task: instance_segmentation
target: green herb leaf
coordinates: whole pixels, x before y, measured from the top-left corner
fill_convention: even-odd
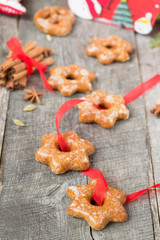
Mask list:
[[[155,37],[151,39],[150,46],[151,49],[155,48],[160,46],[160,31]]]

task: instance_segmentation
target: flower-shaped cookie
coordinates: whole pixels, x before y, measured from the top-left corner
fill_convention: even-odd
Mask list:
[[[75,93],[76,92],[87,92],[92,90],[92,86],[91,83],[96,77],[96,75],[92,72],[81,67],[75,64],[71,65],[63,67],[55,67],[51,68],[50,73],[50,77],[48,80],[49,85],[54,89],[58,89],[61,93],[61,94],[65,96],[69,96]]]
[[[109,36],[111,37],[103,38],[97,38],[93,39],[91,43],[86,49],[86,53],[88,56],[97,57],[98,61],[102,64],[109,64],[114,61],[118,61],[122,62],[126,61],[130,59],[129,52],[130,54],[133,50],[133,48],[132,44],[116,36]]]
[[[69,10],[65,8],[57,6],[51,6],[49,7],[45,7],[41,9],[37,12],[36,13],[34,17],[34,21],[39,30],[45,33],[47,33],[51,35],[60,36],[64,36],[70,33],[72,29],[72,26],[74,22],[74,18],[75,20],[73,13]]]
[[[67,193],[72,200],[70,205],[67,210],[70,215],[76,217],[85,219],[92,228],[96,230],[100,230],[104,228],[109,222],[122,222],[126,221],[127,217],[127,214],[123,206],[126,200],[126,196],[122,191],[109,187],[108,187],[102,206],[96,206],[92,204],[93,197],[93,193],[97,182],[97,180],[92,180],[88,185],[72,186],[67,189]]]
[[[80,138],[74,131],[72,131],[62,134],[62,135],[66,142],[70,150],[70,152],[62,152],[60,149],[59,143],[58,142],[58,138],[57,134],[48,134],[43,136],[42,141],[42,147],[39,148],[36,153],[35,157],[37,161],[49,165],[52,171],[56,174],[61,174],[66,172],[70,170],[78,170],[76,171],[87,170],[89,167],[89,158],[88,156],[94,153],[94,148],[93,144],[86,140]]]
[[[124,99],[120,96],[116,95],[109,95],[109,94],[105,92],[100,90],[95,90],[97,91],[92,92],[89,96],[82,98],[90,101],[85,101],[79,104],[78,103],[78,107],[81,111],[79,116],[79,120],[84,123],[95,122],[104,128],[110,128],[114,125],[118,118],[119,119],[128,119],[129,115],[129,110],[126,108]],[[95,106],[91,103],[91,101],[103,108],[101,109],[100,109]]]

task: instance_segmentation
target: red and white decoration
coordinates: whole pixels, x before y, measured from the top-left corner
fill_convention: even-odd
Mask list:
[[[0,0],[0,12],[5,14],[14,16],[18,16],[22,15],[26,13],[26,8],[23,6],[22,5],[20,2],[20,0]]]
[[[135,31],[141,34],[148,34],[152,31],[152,27],[151,23],[152,15],[149,11],[148,13],[146,13],[145,17],[142,17],[135,21],[134,25]]]
[[[160,11],[160,0],[105,0],[68,0],[68,5],[72,12],[79,17],[89,20],[94,20],[105,23],[124,27],[142,34],[149,34],[152,30],[154,24]],[[129,20],[129,15],[131,19],[128,25],[116,24],[116,22],[121,21]],[[128,11],[128,15],[122,16],[119,16],[122,14],[123,15],[125,10]],[[124,9],[121,7],[125,4]]]
[[[102,6],[108,6],[108,0],[77,0],[79,1],[72,0],[68,0],[68,4],[70,9],[73,13],[79,17],[84,19],[89,20],[96,18],[101,14],[102,10]]]

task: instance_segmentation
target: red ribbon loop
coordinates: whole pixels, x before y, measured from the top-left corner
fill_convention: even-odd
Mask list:
[[[93,198],[97,204],[101,206],[103,204],[103,200],[105,196],[107,189],[108,185],[103,175],[100,170],[92,168],[87,169],[89,170],[83,171],[82,172],[83,174],[94,179],[98,179],[93,195]],[[58,135],[58,139],[60,147],[62,151],[66,152],[70,151],[68,146],[67,145],[60,132],[59,131],[59,126],[62,119],[65,113],[73,107],[78,104],[87,100],[78,99],[74,99],[66,102],[58,109],[56,116],[56,126]],[[150,89],[160,82],[160,75],[158,74],[152,78],[136,87],[127,94],[124,97],[125,103],[126,105],[133,101],[137,98],[142,95]],[[160,184],[157,184],[153,186],[128,195],[127,196],[125,204],[126,204],[134,200],[151,188],[160,188]],[[102,108],[92,102],[96,107],[102,109]]]
[[[77,99],[73,99],[71,100],[70,100],[61,105],[61,106],[58,110],[56,114],[56,126],[58,135],[58,139],[60,147],[63,152],[68,152],[70,151],[67,145],[60,132],[59,131],[59,126],[62,119],[65,114],[65,113],[78,104],[84,101],[85,101],[87,100]],[[90,102],[95,106],[100,109],[102,109],[101,107],[90,101],[88,102]]]
[[[98,181],[95,188],[93,195],[93,198],[97,204],[101,206],[103,204],[103,200],[105,196],[107,189],[108,185],[101,171],[97,169],[91,168],[87,169],[89,170],[83,171],[82,172],[82,173],[89,177],[94,179],[98,179]],[[154,188],[160,188],[160,183],[155,185],[154,185],[145,189],[143,189],[134,193],[130,194],[126,196],[126,201],[124,205],[129,203],[133,201],[143,194],[144,193],[148,191],[149,189]]]
[[[99,205],[102,206],[104,197],[106,193],[108,185],[102,173],[99,169],[90,168],[85,171],[80,171],[84,174],[89,177],[94,179],[98,179],[98,181],[96,185],[94,190],[93,197],[94,201]]]
[[[61,134],[59,130],[59,127],[61,120],[65,114],[65,113],[78,104],[84,101],[85,100],[76,99],[72,99],[74,100],[70,100],[64,103],[58,110],[56,114],[56,126],[58,135],[58,139],[60,147],[63,152],[68,152],[70,151],[69,148],[66,143]]]
[[[54,92],[48,83],[48,82],[43,72],[47,70],[47,66],[46,65],[39,62],[34,59],[29,57],[25,54],[19,41],[16,37],[12,37],[11,39],[7,41],[7,45],[8,47],[14,54],[14,55],[10,57],[15,59],[17,58],[21,60],[26,63],[27,71],[27,77],[33,72],[32,67],[32,66],[36,66],[35,67],[39,72],[42,80],[46,89],[50,91]]]

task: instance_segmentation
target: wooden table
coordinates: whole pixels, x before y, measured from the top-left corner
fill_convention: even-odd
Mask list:
[[[104,240],[108,239],[145,240],[160,239],[159,217],[160,205],[160,191],[152,190],[133,202],[125,206],[128,214],[128,220],[124,223],[111,223],[102,231],[93,231],[84,220],[70,217],[67,212],[70,200],[66,193],[67,186],[85,184],[90,180],[81,173],[77,172],[69,172],[63,175],[56,175],[51,172],[49,167],[35,161],[35,152],[41,145],[42,136],[47,133],[56,133],[55,115],[59,107],[67,100],[81,97],[86,94],[78,93],[68,98],[64,97],[58,92],[53,93],[45,91],[39,73],[34,73],[29,79],[27,87],[35,86],[38,91],[44,90],[45,94],[42,98],[42,105],[37,107],[34,112],[23,112],[23,108],[28,104],[21,99],[25,96],[24,91],[14,91],[10,93],[4,88],[0,88],[0,141],[1,163],[1,175],[2,189],[0,197],[0,239],[4,240],[31,239],[59,239],[78,240],[87,239]],[[52,4],[66,6],[66,1],[28,0],[26,4],[28,11],[26,15],[20,18],[8,17],[0,14],[0,44],[0,61],[3,62],[8,52],[5,41],[15,35],[25,43],[31,40],[35,40],[42,44],[51,48],[55,51],[55,65],[66,65],[75,63],[94,71],[98,75],[93,84],[93,89],[101,89],[112,94],[124,95],[134,87],[158,73],[160,60],[160,48],[149,49],[150,36],[142,36],[126,30],[99,23],[77,19],[72,33],[66,37],[54,37],[52,42],[47,42],[45,34],[40,33],[33,23],[33,14],[40,8]],[[160,182],[160,159],[159,154],[160,120],[149,113],[150,109],[155,105],[155,101],[160,97],[160,84],[143,96],[129,104],[130,118],[125,121],[119,121],[112,129],[106,130],[95,124],[84,124],[79,122],[78,117],[79,111],[75,108],[69,111],[64,118],[60,127],[61,132],[73,130],[81,137],[90,141],[94,144],[96,151],[90,158],[91,166],[102,171],[109,185],[122,190],[127,194],[134,192]],[[133,44],[135,50],[131,55],[131,60],[125,63],[115,63],[105,66],[98,63],[96,59],[88,57],[84,53],[85,48],[93,37],[102,37],[114,34],[120,36]],[[20,128],[13,124],[12,117],[22,120],[27,126]]]

